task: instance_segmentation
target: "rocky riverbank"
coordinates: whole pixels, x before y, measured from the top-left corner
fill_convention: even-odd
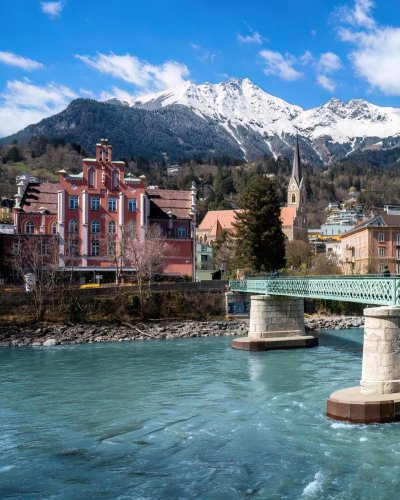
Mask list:
[[[180,338],[227,336],[246,336],[248,332],[249,320],[234,320],[230,321],[219,321],[200,322],[193,321],[175,322],[128,323],[103,325],[83,324],[68,325],[64,324],[54,324],[33,328],[11,327],[13,326],[0,327],[0,347],[10,346],[15,347],[33,346],[31,347],[50,346],[61,344],[72,344],[106,342],[148,340],[156,339],[170,340]],[[306,317],[305,322],[307,331],[313,331],[323,329],[345,329],[355,327],[362,327],[364,323],[364,317]]]

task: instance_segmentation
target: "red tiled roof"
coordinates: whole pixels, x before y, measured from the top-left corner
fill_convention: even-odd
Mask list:
[[[28,213],[39,212],[39,207],[44,207],[51,213],[57,213],[58,199],[57,193],[60,189],[59,183],[42,183],[40,184],[29,184],[22,199],[21,206],[24,212]]]
[[[293,225],[293,221],[296,216],[296,207],[282,207],[281,209],[280,218],[282,223],[282,227],[288,227]]]
[[[207,212],[204,218],[200,224],[198,229],[201,231],[210,231],[210,234],[216,233],[219,225],[222,230],[231,231],[234,229],[233,224],[236,220],[235,214],[241,210],[211,210]]]

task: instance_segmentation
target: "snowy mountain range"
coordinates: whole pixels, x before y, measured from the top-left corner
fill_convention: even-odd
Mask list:
[[[380,107],[361,99],[353,99],[346,103],[334,98],[320,106],[306,110],[267,93],[247,79],[231,79],[226,82],[215,84],[206,83],[197,85],[188,81],[180,87],[141,97],[128,102],[113,99],[104,103],[87,99],[76,99],[63,111],[0,141],[8,144],[15,139],[23,143],[36,134],[62,138],[69,142],[76,142],[90,152],[100,137],[107,137],[119,157],[141,157],[172,162],[187,158],[208,158],[225,156],[250,161],[267,155],[276,157],[283,155],[292,159],[296,134],[299,138],[302,160],[318,165],[354,158],[367,160],[373,155],[384,159],[380,164],[396,161],[400,154],[400,108]]]
[[[294,135],[299,135],[310,159],[317,162],[327,163],[349,155],[358,150],[391,148],[400,145],[400,108],[380,107],[360,99],[352,99],[347,104],[338,99],[331,99],[326,104],[307,110],[270,95],[247,79],[232,79],[223,83],[198,85],[188,82],[178,88],[142,97],[126,104],[132,107],[138,107],[149,110],[156,110],[169,105],[182,105],[188,107],[201,117],[218,121],[238,143],[247,159],[253,159],[259,150],[276,157],[292,148]]]

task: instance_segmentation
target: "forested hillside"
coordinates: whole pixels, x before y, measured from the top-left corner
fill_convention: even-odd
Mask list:
[[[149,183],[163,188],[178,189],[190,189],[192,180],[195,180],[198,188],[198,197],[199,221],[203,217],[207,210],[235,208],[239,198],[250,180],[256,175],[269,175],[275,180],[282,206],[286,203],[286,191],[291,172],[291,160],[283,157],[277,159],[267,158],[250,164],[240,165],[236,164],[228,157],[222,157],[211,162],[205,163],[195,159],[180,162],[177,177],[169,177],[167,173],[168,161],[150,161],[142,157],[115,158],[122,159],[127,163],[127,171],[137,175],[146,175]],[[349,199],[349,190],[359,192],[357,203],[364,204],[367,211],[373,209],[378,210],[386,203],[400,204],[400,166],[396,161],[392,166],[384,168],[364,163],[349,163],[334,164],[325,169],[303,165],[303,172],[307,189],[309,227],[316,227],[325,221],[327,204],[332,201],[345,201]],[[16,191],[15,177],[27,171],[43,180],[58,181],[58,170],[65,169],[73,174],[80,171],[82,158],[89,154],[78,144],[68,144],[59,139],[50,139],[42,136],[32,138],[26,146],[17,143],[0,146],[0,196],[12,198]]]

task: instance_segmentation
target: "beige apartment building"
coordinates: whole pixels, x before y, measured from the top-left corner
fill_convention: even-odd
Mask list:
[[[400,207],[386,206],[384,212],[357,226],[342,235],[341,247],[341,263],[344,274],[382,274],[387,266],[391,274],[400,274]]]

